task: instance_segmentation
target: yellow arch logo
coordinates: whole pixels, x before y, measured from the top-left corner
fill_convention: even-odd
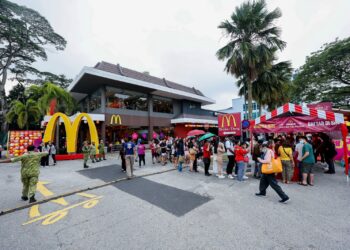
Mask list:
[[[114,124],[119,125],[117,124],[121,125],[122,123],[122,121],[120,115],[112,115],[110,120],[110,124],[112,125]]]
[[[232,121],[235,128],[236,126],[236,122],[235,118],[233,114],[229,114],[231,115],[225,115],[222,117],[221,126],[222,127],[224,127],[224,122],[226,119],[226,123],[229,128],[231,125],[231,119],[232,117]]]
[[[86,118],[89,128],[90,133],[91,141],[95,142],[96,149],[98,149],[99,140],[97,130],[95,125],[93,121],[90,116],[86,113],[80,113],[75,119],[73,123],[71,123],[67,115],[58,112],[53,115],[47,125],[44,135],[43,141],[48,142],[53,140],[55,134],[56,124],[58,118],[62,118],[65,127],[66,133],[67,149],[67,153],[76,153],[77,139],[80,124],[82,119]]]

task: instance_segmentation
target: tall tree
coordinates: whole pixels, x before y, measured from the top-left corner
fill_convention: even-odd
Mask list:
[[[10,123],[14,122],[16,119],[16,122],[19,128],[24,128],[29,129],[29,125],[31,121],[36,122],[38,122],[41,116],[41,111],[36,101],[30,99],[23,103],[20,101],[16,100],[11,103],[9,111],[6,116],[7,121]]]
[[[31,85],[26,91],[27,96],[32,99],[37,100],[38,105],[40,108],[43,115],[47,114],[50,110],[54,112],[60,111],[69,114],[73,112],[75,107],[75,102],[71,95],[64,89],[52,83],[48,82],[41,86],[37,85]]]
[[[318,101],[333,101],[337,105],[349,105],[350,99],[350,37],[342,40],[337,39],[333,42],[324,44],[321,49],[311,54],[306,60],[305,64],[297,70],[293,83],[294,90],[293,92],[294,100],[298,102],[303,101],[307,102]]]
[[[25,94],[25,86],[23,84],[19,83],[13,87],[9,92],[8,96],[7,97],[7,102],[10,103],[13,101],[17,100],[22,102],[24,103],[28,99],[26,95]]]
[[[227,60],[225,68],[225,72],[232,74],[238,78],[244,76],[247,78],[248,111],[249,109],[248,118],[251,119],[252,115],[252,85],[261,71],[270,66],[272,59],[277,48],[281,51],[287,44],[280,39],[281,30],[274,25],[274,21],[281,16],[281,11],[277,8],[272,11],[268,11],[265,0],[259,0],[257,1],[249,1],[245,2],[240,6],[235,9],[229,20],[224,21],[217,27],[223,30],[224,35],[229,38],[229,42],[225,46],[218,50],[216,54],[219,60]]]
[[[20,6],[7,0],[0,0],[0,101],[0,111],[5,111],[7,106],[4,89],[8,75],[8,73],[23,77],[27,74],[37,74],[41,71],[39,71],[31,65],[38,60],[47,60],[47,55],[45,49],[48,46],[52,46],[57,50],[63,50],[66,45],[66,40],[55,32],[45,17],[41,16],[38,12],[24,6]]]
[[[257,79],[253,82],[252,87],[252,96],[255,101],[260,105],[260,109],[263,106],[267,106],[269,110],[271,110],[281,105],[290,100],[290,85],[292,73],[292,69],[290,61],[284,61],[272,65],[271,67],[259,73]],[[239,96],[245,95],[244,90],[247,84],[246,78],[243,77],[237,81],[237,85],[240,89],[239,90]]]

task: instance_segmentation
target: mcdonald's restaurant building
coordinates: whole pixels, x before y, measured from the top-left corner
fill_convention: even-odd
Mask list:
[[[79,111],[89,113],[96,123],[100,138],[109,143],[114,143],[135,133],[141,138],[145,140],[150,140],[155,137],[172,136],[176,136],[185,137],[188,131],[195,129],[203,129],[217,133],[217,115],[215,111],[202,109],[202,106],[215,103],[215,101],[205,96],[200,90],[173,82],[164,78],[160,78],[152,76],[147,72],[140,72],[117,65],[101,61],[93,67],[84,67],[76,78],[67,89],[77,101]],[[82,137],[88,137],[82,131]]]

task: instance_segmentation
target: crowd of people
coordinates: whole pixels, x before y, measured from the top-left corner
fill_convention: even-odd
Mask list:
[[[210,177],[209,168],[212,161],[217,168],[217,177],[221,179],[227,178],[242,181],[248,178],[244,175],[248,165],[254,163],[254,172],[253,176],[258,179],[261,178],[261,164],[257,159],[263,157],[262,146],[263,140],[255,140],[252,148],[248,141],[235,140],[233,136],[224,138],[214,137],[207,140],[199,141],[197,137],[181,138],[175,138],[169,137],[160,140],[156,139],[152,140],[149,144],[153,164],[158,163],[162,165],[171,164],[180,172],[187,166],[190,172],[198,172],[198,163],[203,162],[205,175]],[[293,178],[295,166],[299,169],[299,183],[304,185],[307,178],[309,185],[313,185],[313,166],[317,160],[319,154],[321,161],[327,163],[329,169],[325,173],[335,174],[333,158],[336,154],[335,146],[331,139],[325,135],[315,135],[311,137],[287,135],[280,135],[276,138],[267,138],[273,142],[273,146],[274,154],[281,159],[283,168],[282,177],[283,183],[289,184]],[[133,155],[133,160],[132,165],[138,161],[140,166],[145,164],[145,154],[146,148],[144,143],[140,140],[135,142],[130,138],[126,143],[123,139],[119,158],[121,159],[123,171],[127,171],[127,166],[126,155]],[[227,159],[227,164],[225,170],[223,165],[225,156]],[[132,147],[132,152],[127,148],[127,146]]]
[[[328,165],[327,174],[335,174],[334,159],[337,153],[332,139],[325,134],[317,134],[308,136],[291,134],[289,135],[280,135],[274,138],[268,138],[264,141],[255,139],[252,146],[248,141],[237,140],[233,137],[220,138],[216,136],[200,141],[198,137],[176,138],[169,137],[160,140],[154,139],[149,144],[153,164],[158,163],[162,165],[170,164],[180,172],[186,167],[192,172],[198,173],[198,165],[203,162],[205,176],[211,176],[209,169],[212,163],[216,168],[214,172],[219,179],[229,178],[242,182],[247,179],[245,172],[249,164],[254,165],[254,177],[260,180],[258,196],[265,196],[267,187],[271,186],[281,198],[280,202],[284,203],[290,199],[277,182],[275,173],[264,173],[264,164],[271,165],[275,158],[281,159],[282,171],[282,183],[290,184],[296,167],[299,171],[298,184],[305,186],[314,186],[314,166],[318,159]],[[32,146],[28,148],[28,154],[1,162],[18,161],[29,167],[22,173],[23,191],[22,200],[30,198],[30,202],[35,202],[34,194],[39,172],[39,162],[44,167],[49,165],[49,157],[51,156],[55,166],[56,162],[56,149],[53,143],[43,143],[36,149]],[[138,161],[139,167],[146,164],[146,144],[140,140],[135,142],[130,138],[126,141],[122,140],[122,145],[119,154],[123,171],[127,173],[128,178],[134,177],[133,173],[134,163]],[[84,159],[84,168],[88,168],[87,163],[89,159],[94,163],[99,161],[106,160],[104,143],[101,139],[97,148],[94,142],[89,143],[85,141],[82,148]],[[34,150],[40,152],[35,155]],[[227,166],[223,165],[227,160]]]

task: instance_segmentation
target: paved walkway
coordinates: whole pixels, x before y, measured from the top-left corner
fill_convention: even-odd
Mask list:
[[[107,154],[107,160],[96,163],[87,162],[90,168],[86,169],[83,168],[83,160],[58,161],[57,165],[53,166],[51,161],[51,166],[43,168],[41,166],[41,171],[39,181],[43,182],[45,187],[51,191],[52,195],[49,195],[48,197],[103,184],[117,179],[126,177],[125,173],[121,171],[121,161],[116,154]],[[0,211],[10,209],[27,203],[20,200],[22,186],[20,178],[20,163],[11,163],[7,164],[0,164],[0,190],[2,194],[1,196]],[[137,162],[135,162],[134,169],[134,174],[137,176],[148,174],[165,170],[172,169],[171,165],[162,166],[158,164],[153,165],[149,156],[146,156],[146,166],[139,167]],[[46,198],[42,193],[37,192],[36,197],[39,200]]]

